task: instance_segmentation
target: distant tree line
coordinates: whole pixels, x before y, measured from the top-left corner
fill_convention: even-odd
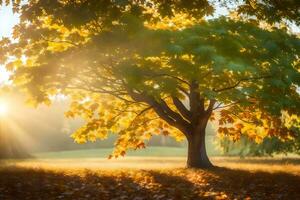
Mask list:
[[[228,137],[220,138],[217,142],[221,150],[223,155],[230,156],[237,156],[237,155],[242,157],[247,156],[272,156],[278,154],[284,154],[286,155],[290,153],[300,155],[300,134],[299,131],[294,139],[289,139],[283,140],[277,137],[268,137],[264,138],[261,142],[257,143],[247,136],[242,136],[240,140],[235,142]]]

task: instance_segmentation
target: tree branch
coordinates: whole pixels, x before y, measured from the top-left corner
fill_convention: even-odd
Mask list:
[[[137,114],[134,119],[133,119],[128,127],[131,127],[135,122],[138,118],[138,117],[142,115],[149,110],[150,110],[154,107],[151,106],[149,106],[147,107],[138,113]]]
[[[214,105],[215,105],[216,101],[215,99],[211,99],[208,107],[205,112],[209,115],[212,113]]]
[[[88,88],[77,86],[68,86],[64,88],[67,89],[73,89],[82,90],[90,92],[97,93],[108,94],[113,96],[123,101],[130,103],[134,103],[134,101],[131,101],[125,98],[120,95],[116,94],[115,91],[111,91],[103,89],[99,90],[101,89],[94,89]]]
[[[214,108],[212,109],[215,110],[220,109],[232,106],[239,103],[241,101],[237,101],[232,103],[222,106],[221,107],[222,103],[220,103]]]
[[[186,89],[180,86],[177,86],[179,91],[180,91],[186,95],[188,98],[189,94],[186,90]]]
[[[190,83],[189,82],[182,79],[176,76],[175,76],[168,74],[157,74],[153,75],[150,76],[154,77],[165,76],[170,77],[179,81],[189,86],[190,86]]]
[[[185,120],[180,114],[172,110],[162,98],[158,101],[151,97],[145,94],[141,94],[137,92],[132,91],[131,89],[127,87],[128,94],[131,96],[134,101],[144,102],[148,104],[153,107],[154,111],[164,120],[171,125],[177,128],[183,132],[187,137],[190,131],[190,123]]]
[[[237,85],[238,87],[240,83],[245,81],[256,80],[268,78],[270,78],[273,76],[269,75],[265,75],[267,76],[257,77],[245,78],[238,81],[234,84],[231,86],[219,89],[215,89],[214,87],[213,91],[216,92],[221,92],[227,90],[233,89],[237,87]]]
[[[256,124],[257,126],[257,122],[253,121],[248,121],[241,118],[236,114],[232,112],[229,113],[235,116],[235,117],[244,122],[250,124]]]
[[[192,114],[185,106],[177,97],[173,96],[172,95],[172,100],[177,109],[183,117],[190,121],[191,121],[192,115]]]
[[[58,43],[64,43],[69,44],[73,46],[79,47],[80,45],[67,40],[51,40],[47,39],[43,36],[42,35],[43,40],[47,42]]]
[[[190,124],[178,113],[172,110],[163,99],[160,99],[159,102],[157,102],[162,109],[178,123],[180,124],[178,125],[181,125],[185,127],[188,127]]]

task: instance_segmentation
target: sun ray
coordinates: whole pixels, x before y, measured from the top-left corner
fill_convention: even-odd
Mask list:
[[[8,104],[4,101],[0,101],[0,117],[3,117],[7,115],[9,108],[8,109]]]
[[[35,145],[34,139],[25,131],[19,125],[9,118],[3,118],[5,119],[1,119],[1,123],[0,124],[1,128],[1,132],[0,134],[4,135],[7,140],[6,143],[7,146],[11,146],[8,148],[13,148],[18,151],[19,150],[24,150],[30,152],[31,147]]]

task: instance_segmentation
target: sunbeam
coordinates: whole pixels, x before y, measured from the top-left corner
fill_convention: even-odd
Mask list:
[[[20,111],[19,107],[15,99],[6,95],[0,99],[0,158],[25,158],[30,157],[28,152],[33,144],[33,141],[29,134],[19,125],[20,122],[13,117],[19,115]]]
[[[0,103],[0,116],[5,116],[7,114],[8,110],[8,108],[6,104],[2,103]]]
[[[30,134],[27,133],[24,129],[11,119],[10,118],[6,118],[5,121],[6,130],[10,132],[6,133],[10,135],[10,139],[16,141],[15,144],[16,144],[15,148],[25,149],[27,153],[31,151],[31,147],[35,144],[33,139]]]

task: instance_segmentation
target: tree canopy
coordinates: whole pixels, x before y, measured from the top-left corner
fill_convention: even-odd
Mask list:
[[[72,24],[78,24],[86,22],[96,17],[108,18],[108,23],[110,23],[110,19],[118,19],[120,13],[130,7],[134,6],[137,12],[136,14],[146,9],[156,9],[156,15],[147,14],[148,17],[159,19],[160,17],[173,16],[177,13],[185,13],[195,17],[201,17],[205,15],[210,15],[214,13],[216,5],[229,8],[230,10],[234,10],[242,15],[259,20],[264,20],[271,24],[285,21],[289,21],[299,25],[300,21],[300,15],[299,10],[300,4],[298,1],[290,0],[239,0],[230,1],[226,0],[196,0],[191,2],[183,0],[162,0],[164,1],[154,0],[149,1],[141,0],[113,0],[115,1],[103,0],[99,1],[93,0],[72,1],[64,0],[59,1],[57,0],[52,1],[46,0],[32,1],[28,0],[32,12],[33,10],[32,16],[39,15],[43,9],[49,14],[53,14],[56,18],[68,20]],[[7,5],[12,4],[15,12],[20,12],[21,0],[0,0],[0,4],[4,4]],[[70,19],[71,15],[74,18]],[[104,16],[103,13],[107,13]]]
[[[154,134],[171,135],[180,140],[186,137],[192,143],[197,140],[195,135],[203,135],[208,119],[215,121],[219,124],[218,132],[239,139],[241,135],[245,134],[258,141],[269,135],[283,138],[293,138],[295,129],[299,129],[300,99],[298,89],[300,82],[299,61],[300,39],[275,24],[284,20],[290,20],[298,23],[298,10],[294,10],[298,4],[290,1],[291,10],[270,15],[270,9],[283,8],[277,1],[248,1],[237,6],[239,12],[244,13],[235,18],[222,17],[208,20],[202,17],[213,13],[212,2],[201,0],[190,3],[186,1],[59,1],[30,1],[20,9],[21,21],[15,28],[13,36],[16,41],[11,43],[8,39],[2,40],[2,61],[9,60],[6,64],[6,68],[14,72],[13,82],[31,94],[31,103],[36,104],[43,102],[49,104],[55,94],[64,94],[70,96],[72,102],[66,116],[71,117],[80,116],[86,119],[86,124],[72,135],[78,143],[106,138],[109,133],[118,133],[114,156],[124,155],[127,148],[144,148],[144,141]],[[256,20],[242,15],[256,15]],[[263,27],[259,20],[267,20]]]

